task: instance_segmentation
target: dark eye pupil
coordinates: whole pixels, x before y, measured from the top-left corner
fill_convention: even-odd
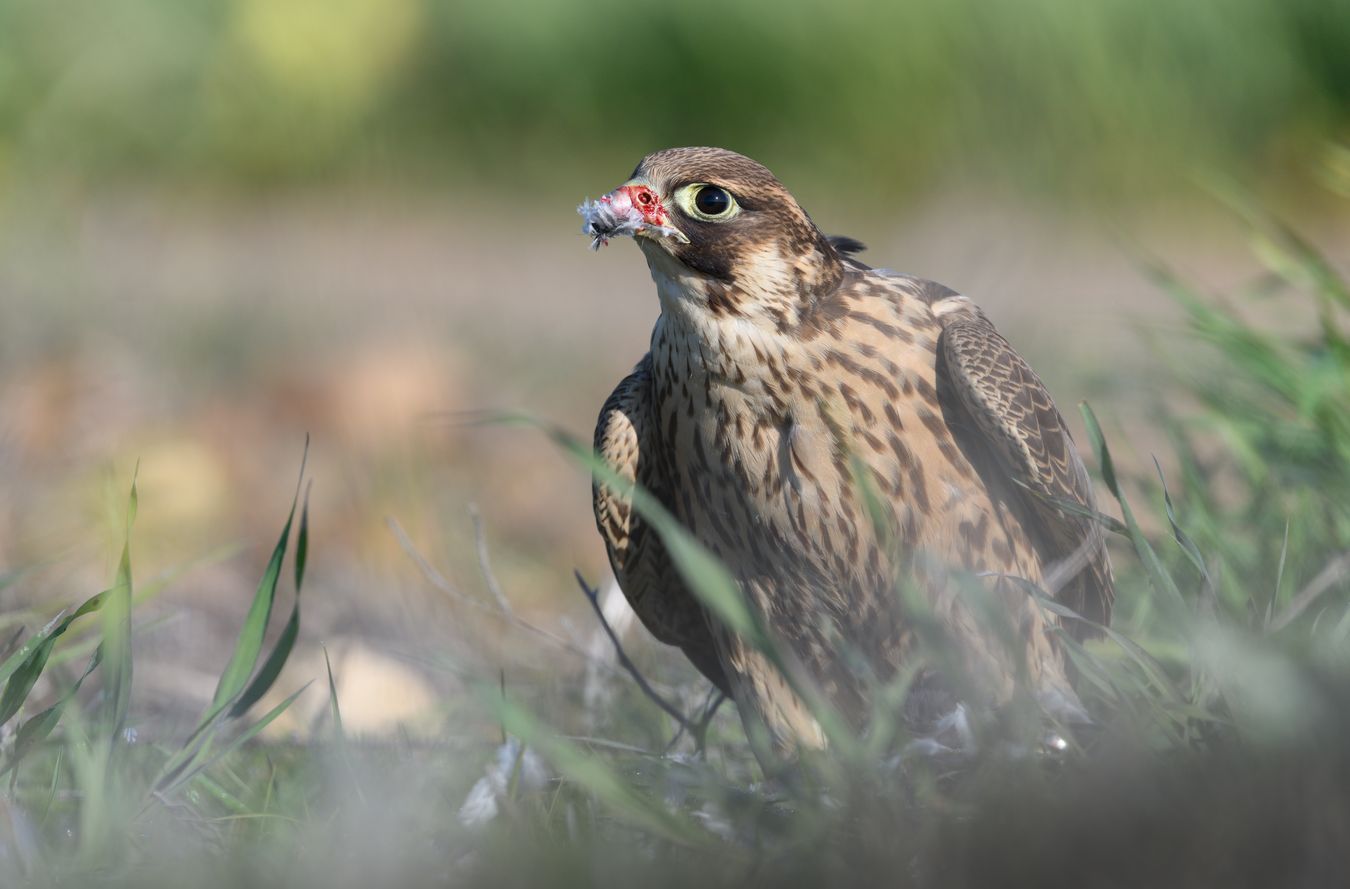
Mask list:
[[[702,213],[709,216],[716,216],[724,213],[731,207],[731,197],[724,189],[714,186],[705,186],[698,191],[694,201],[696,208]]]

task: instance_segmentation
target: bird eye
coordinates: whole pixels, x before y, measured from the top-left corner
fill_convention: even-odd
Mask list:
[[[720,216],[731,208],[731,196],[723,189],[716,186],[704,186],[697,191],[694,197],[694,205],[701,212],[708,216]]]
[[[690,216],[703,221],[714,222],[726,221],[739,213],[740,208],[733,196],[725,188],[705,183],[699,183],[683,187],[677,194],[677,204]]]

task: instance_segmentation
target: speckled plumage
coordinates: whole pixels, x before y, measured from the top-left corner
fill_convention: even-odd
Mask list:
[[[909,583],[923,596],[959,654],[979,696],[995,705],[1008,699],[1018,674],[1051,699],[1074,700],[1050,620],[1016,579],[1053,584],[1059,599],[1099,623],[1109,619],[1113,582],[1096,522],[1054,505],[1065,501],[1093,508],[1091,486],[1062,419],[1040,380],[968,299],[936,283],[870,269],[850,256],[861,244],[824,237],[772,174],[755,162],[723,149],[672,149],[645,157],[632,178],[662,196],[681,238],[640,237],[662,304],[648,353],[605,403],[596,432],[596,451],[620,474],[649,490],[727,566],[765,623],[808,677],[848,720],[861,728],[870,712],[869,689],[895,675],[916,653],[917,637],[895,587]],[[661,543],[619,493],[597,483],[594,508],[617,578],[643,623],[663,642],[679,646],[706,676],[733,696],[746,722],[765,727],[779,748],[824,744],[823,732],[777,670],[760,654],[708,616],[677,575]],[[980,576],[1021,636],[1021,654],[995,643],[961,592],[957,574]],[[700,221],[672,206],[671,195],[690,183],[713,183],[734,195],[741,212],[728,222]],[[929,669],[919,682],[946,701],[942,677]],[[880,521],[866,503],[868,489],[880,496]]]

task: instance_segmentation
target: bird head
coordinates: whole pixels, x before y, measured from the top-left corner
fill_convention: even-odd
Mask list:
[[[737,317],[767,316],[780,325],[824,290],[836,287],[844,272],[840,255],[778,179],[761,164],[727,149],[699,147],[666,149],[646,156],[628,181],[597,201],[589,201],[578,208],[587,221],[582,231],[591,235],[597,248],[613,236],[633,235],[643,250],[662,297],[707,303]]]

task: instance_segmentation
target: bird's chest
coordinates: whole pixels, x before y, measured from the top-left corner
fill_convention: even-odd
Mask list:
[[[655,397],[666,456],[670,506],[684,524],[743,577],[790,571],[808,576],[832,570],[828,560],[841,551],[835,544],[842,541],[844,553],[858,548],[857,509],[849,483],[847,455],[831,422],[831,403],[807,384],[807,374],[780,355],[761,354],[742,364],[708,362],[699,350],[653,350]]]
[[[987,488],[947,425],[935,363],[925,340],[906,352],[859,348],[848,351],[838,342],[795,353],[760,341],[739,341],[725,336],[713,349],[700,339],[658,330],[653,342],[654,383],[671,508],[686,526],[742,576],[799,577],[807,586],[849,584],[878,589],[891,583],[901,560],[921,552],[953,567],[976,570],[1023,569],[1028,550],[1001,498]]]

